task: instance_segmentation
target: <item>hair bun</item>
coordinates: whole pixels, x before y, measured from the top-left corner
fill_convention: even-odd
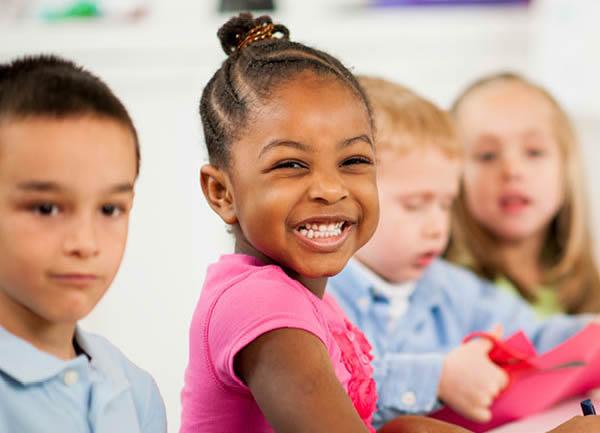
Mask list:
[[[245,12],[231,18],[218,30],[217,34],[224,52],[229,56],[238,51],[243,47],[239,46],[245,41],[249,34],[262,26],[272,24],[272,20],[270,16],[265,15],[254,18],[251,13]],[[282,34],[284,39],[288,39],[289,31],[284,25],[272,25],[273,33],[277,32]],[[258,38],[248,41],[244,46],[252,43],[260,39],[273,38],[269,35]]]

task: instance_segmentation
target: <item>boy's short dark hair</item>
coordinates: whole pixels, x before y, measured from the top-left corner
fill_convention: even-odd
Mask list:
[[[134,137],[137,162],[136,170],[139,171],[140,155],[137,131],[124,105],[103,81],[90,72],[70,61],[53,55],[38,55],[19,58],[7,63],[0,63],[0,123],[9,119],[21,119],[33,117],[47,117],[60,119],[64,118],[91,115],[115,120],[128,128]]]

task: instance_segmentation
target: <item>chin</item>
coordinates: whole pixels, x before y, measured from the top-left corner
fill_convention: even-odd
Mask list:
[[[513,242],[517,242],[525,240],[534,235],[537,232],[534,230],[529,228],[515,227],[508,228],[504,228],[498,231],[498,236],[502,239],[506,241]]]
[[[48,319],[57,323],[75,323],[83,319],[89,315],[93,309],[96,303],[86,302],[82,302],[76,303],[70,302],[72,303],[66,303],[60,306],[57,310],[53,312],[52,317]]]
[[[313,279],[328,277],[332,277],[340,273],[343,269],[345,265],[345,262],[342,264],[337,263],[333,264],[329,264],[321,262],[314,263],[304,263],[302,267],[297,270],[297,273],[305,277]]]

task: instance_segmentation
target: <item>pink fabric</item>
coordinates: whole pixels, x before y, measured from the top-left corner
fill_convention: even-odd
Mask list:
[[[342,331],[341,324],[347,322],[340,309],[329,299],[321,300],[296,281],[290,278],[277,266],[265,265],[251,256],[234,254],[222,256],[219,261],[209,267],[203,289],[193,317],[190,332],[189,359],[182,396],[183,411],[180,433],[253,432],[273,432],[248,389],[234,373],[234,358],[239,351],[262,334],[278,328],[296,328],[310,332],[322,341],[330,356],[336,375],[351,397],[363,419],[370,422],[369,405],[364,397],[371,389],[365,385],[364,376],[370,370],[350,360],[359,352],[346,349],[340,350],[338,333]],[[361,339],[357,347],[366,347],[364,337],[360,333]],[[336,323],[331,332],[328,323]],[[368,357],[368,351],[360,351]]]
[[[361,331],[349,321],[333,297],[326,293],[323,300],[326,305],[325,311],[328,321],[328,325],[342,353],[342,359],[351,376],[347,386],[347,391],[358,413],[369,430],[374,433],[376,429],[372,428],[372,418],[376,408],[377,395],[375,382],[373,378],[373,368],[371,362],[373,358],[371,354],[371,345]]]

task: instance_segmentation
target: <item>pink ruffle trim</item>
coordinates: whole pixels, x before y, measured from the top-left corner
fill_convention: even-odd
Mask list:
[[[334,325],[330,323],[330,330],[334,337],[340,349],[343,362],[351,377],[348,383],[348,393],[359,415],[371,432],[376,433],[372,425],[372,418],[376,408],[377,394],[376,385],[373,379],[373,368],[371,364],[373,357],[371,354],[371,345],[361,331],[346,319],[344,319],[344,324],[339,323]]]

